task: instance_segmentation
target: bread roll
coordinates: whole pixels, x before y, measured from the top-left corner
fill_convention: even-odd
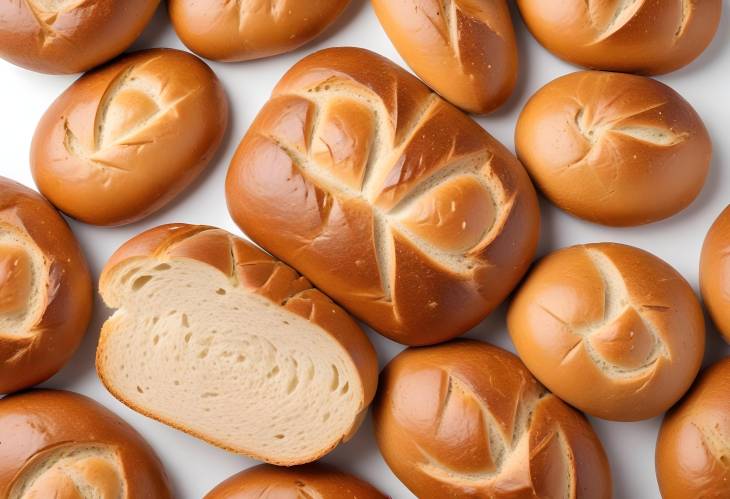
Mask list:
[[[518,56],[514,30],[506,0],[472,1],[463,2],[439,0],[372,0],[373,7],[386,32],[402,57],[427,84],[447,100],[466,111],[479,114],[489,113],[505,102],[514,89],[517,80]]]
[[[170,18],[178,35],[191,50],[208,59],[231,62],[262,58],[292,51],[314,39],[333,23],[348,4],[350,0],[236,0],[168,0]]]
[[[9,499],[129,499],[144,498],[165,499],[173,497],[162,465],[152,449],[134,429],[114,414],[89,398],[71,392],[43,390],[28,392],[8,397],[0,402],[0,496]]]
[[[56,74],[65,74],[83,72],[111,59],[124,51],[136,40],[150,20],[159,4],[159,0],[13,0],[0,2],[0,57],[16,65],[38,72]]]
[[[618,0],[517,0],[523,19],[536,39],[557,56],[575,64],[597,69],[646,74],[661,74],[676,70],[690,63],[702,53],[714,37],[721,16],[722,0],[675,1]]]
[[[356,477],[339,471],[331,466],[323,464],[311,464],[292,468],[284,468],[267,465],[260,465],[246,470],[231,477],[219,485],[206,495],[204,499],[274,499],[278,498],[307,499],[311,498],[324,499],[388,499],[383,494],[366,482]]]
[[[207,165],[221,142],[228,121],[228,104],[221,84],[207,65],[189,53],[170,49],[152,49],[131,54],[80,78],[55,101],[41,119],[32,141],[31,164],[34,178],[41,192],[62,211],[84,222],[97,225],[121,225],[139,220],[166,205],[195,179]]]
[[[703,300],[716,326],[726,341],[730,343],[730,261],[728,257],[730,253],[730,205],[718,217],[707,234],[702,250],[700,266],[700,284]]]
[[[102,328],[97,355],[97,370],[103,383],[112,394],[134,410],[228,450],[282,465],[302,464],[318,459],[355,433],[373,397],[377,382],[377,358],[371,343],[355,322],[343,311],[289,267],[223,230],[203,226],[165,225],[143,233],[123,245],[109,260],[100,279],[100,293],[109,307],[118,309]]]
[[[699,370],[704,353],[705,337],[703,314],[690,285],[668,264],[647,252],[621,244],[601,243],[567,248],[550,254],[537,265],[517,294],[508,312],[509,331],[519,355],[534,375],[561,399],[592,415],[611,420],[632,421],[654,417],[664,412],[686,392]]]
[[[730,498],[730,469],[727,464],[730,457],[730,358],[725,358],[709,368],[702,374],[689,393],[665,418],[658,437],[656,453],[656,469],[659,486],[663,499],[712,498]]]
[[[534,255],[539,231],[539,213],[534,190],[519,162],[476,123],[438,97],[414,77],[381,56],[362,49],[339,48],[320,51],[301,60],[284,77],[242,141],[231,163],[226,186],[229,210],[240,227],[259,244],[307,276],[319,288],[377,331],[398,342],[415,345],[437,343],[464,333],[497,307],[522,277]]]
[[[405,350],[388,365],[382,374],[380,391],[374,410],[375,435],[386,462],[405,485],[421,499],[462,498],[534,498],[611,499],[612,489],[609,464],[600,441],[585,418],[545,390],[532,376],[518,358],[508,352],[485,343],[463,340],[433,347]]]
[[[674,215],[689,205],[701,191],[707,177],[712,155],[712,143],[700,117],[680,95],[660,82],[639,76],[599,72],[578,72],[554,80],[538,91],[528,102],[518,120],[515,139],[517,154],[540,189],[557,206],[580,218],[610,226],[632,226],[649,223]]]
[[[92,292],[91,280],[84,256],[68,225],[50,204],[35,192],[6,178],[0,177],[0,393],[13,392],[45,381],[63,367],[77,349],[86,331],[90,319],[92,306]]]

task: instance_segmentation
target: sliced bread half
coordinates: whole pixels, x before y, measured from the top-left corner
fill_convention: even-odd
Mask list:
[[[103,383],[112,394],[132,409],[228,450],[275,464],[292,465],[317,460],[355,432],[375,392],[377,381],[377,358],[369,339],[349,315],[288,266],[225,231],[207,226],[167,225],[149,230],[126,243],[113,255],[102,273],[99,290],[108,306],[117,309],[102,328],[97,355],[97,370]]]

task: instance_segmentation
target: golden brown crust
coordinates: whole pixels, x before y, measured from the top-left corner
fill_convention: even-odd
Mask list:
[[[10,279],[16,287],[8,289],[3,285],[0,323],[5,327],[0,327],[0,393],[9,393],[40,383],[55,374],[71,357],[80,343],[90,320],[92,305],[92,286],[89,272],[83,253],[67,224],[51,205],[35,192],[8,179],[0,177],[0,260],[4,261],[4,279]],[[37,275],[22,275],[34,261],[37,266]],[[2,329],[9,328],[11,323],[20,325],[12,331]],[[37,292],[37,303],[32,303],[34,288]]]
[[[152,17],[160,0],[126,0],[122,2],[115,0],[13,0],[0,3],[0,57],[22,67],[35,71],[54,74],[76,73],[86,71],[113,58],[125,50],[136,40]]]
[[[701,119],[690,105],[679,94],[660,82],[640,76],[592,71],[585,71],[564,76],[547,84],[528,101],[518,120],[515,135],[517,154],[542,192],[559,207],[578,217],[602,224],[616,226],[631,226],[649,223],[674,215],[689,205],[701,191],[709,170],[712,154],[711,139]]]
[[[189,53],[171,49],[153,49],[134,53],[85,75],[68,88],[46,111],[35,132],[31,153],[32,172],[40,191],[63,212],[82,221],[97,225],[119,225],[139,220],[164,206],[195,180],[208,164],[221,142],[228,123],[228,104],[222,86],[213,72],[205,63]]]
[[[117,267],[134,259],[158,258],[161,263],[172,258],[189,258],[211,265],[235,281],[237,285],[263,297],[318,326],[347,352],[359,374],[363,389],[361,408],[363,416],[376,393],[378,369],[376,352],[366,335],[348,314],[291,268],[238,237],[215,227],[180,224],[168,224],[151,229],[133,238],[118,249],[107,262],[100,278],[100,292],[108,306],[115,308],[122,306],[110,285],[111,276]],[[113,384],[108,382],[99,366],[103,357],[108,330],[106,323],[101,332],[97,356],[97,372],[103,384],[118,399],[136,411],[201,439],[207,438],[150,412],[128,400]],[[231,448],[226,442],[211,442],[215,445],[233,452],[248,454],[255,458],[281,465],[289,465],[313,461],[328,453],[338,445],[339,441],[315,455],[303,458],[296,463],[279,461],[270,457],[254,455],[248,450]],[[352,429],[353,433],[362,420],[358,419]],[[351,435],[342,435],[346,441]]]
[[[251,238],[308,277],[318,287],[380,333],[404,344],[430,344],[458,336],[477,324],[503,300],[520,279],[534,255],[539,229],[539,215],[535,193],[521,165],[506,149],[469,118],[430,92],[426,86],[387,59],[362,49],[340,48],[321,51],[305,58],[285,75],[247,134],[232,161],[226,185],[229,208],[234,219]]]
[[[705,333],[701,308],[690,286],[671,266],[647,252],[625,245],[602,243],[567,248],[550,254],[535,267],[517,294],[508,312],[508,327],[518,353],[533,374],[554,393],[567,402],[592,415],[611,420],[632,421],[654,417],[667,410],[686,392],[699,370],[704,353]]]
[[[89,449],[99,457],[87,459],[83,471],[86,477],[96,477],[97,482],[106,482],[107,489],[122,488],[126,493],[120,496],[126,499],[146,497],[164,499],[173,497],[162,465],[152,449],[134,429],[110,411],[88,398],[71,392],[45,390],[22,393],[4,398],[0,403],[0,496],[8,497],[20,490],[21,483],[42,470],[31,483],[46,493],[35,497],[52,497],[54,487],[69,483],[60,466],[42,471],[43,463],[52,463],[53,457]]]
[[[394,472],[414,494],[425,499],[449,497],[531,498],[562,497],[573,499],[609,499],[612,489],[609,464],[600,441],[585,418],[545,390],[514,355],[488,344],[469,340],[461,340],[438,346],[405,350],[386,367],[381,376],[381,386],[374,410],[375,435],[386,461]]]
[[[656,452],[656,471],[661,494],[664,499],[682,499],[694,497],[709,498],[730,497],[730,388],[730,358],[725,358],[710,367],[702,373],[687,396],[666,415],[658,437]]]
[[[289,468],[282,468],[264,464],[250,468],[231,477],[220,484],[207,494],[204,499],[267,499],[308,497],[322,499],[386,499],[386,497],[370,484],[352,475],[344,473],[333,467],[322,463],[313,464]]]
[[[172,0],[168,2],[170,18],[179,37],[191,50],[209,59],[230,62],[257,59],[292,51],[314,39],[333,23],[348,4],[350,0],[309,0],[305,2],[298,0]]]
[[[686,0],[670,2],[638,0],[517,0],[518,5],[524,20],[531,32],[546,48],[567,61],[590,68],[652,75],[670,72],[687,65],[700,55],[713,39],[721,18],[722,0]]]
[[[730,269],[728,256],[730,255],[730,207],[726,207],[713,224],[709,230],[703,245],[700,264],[700,287],[704,302],[716,326],[726,341],[730,343]]]
[[[505,102],[514,89],[517,80],[518,56],[514,30],[506,0],[372,0],[373,7],[387,34],[403,58],[426,83],[447,100],[466,111],[479,114],[489,113]]]

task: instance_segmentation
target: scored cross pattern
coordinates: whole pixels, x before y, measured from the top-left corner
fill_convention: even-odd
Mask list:
[[[141,63],[131,63],[111,81],[99,102],[93,121],[93,139],[84,141],[74,131],[68,117],[64,122],[65,137],[64,146],[69,154],[97,167],[129,171],[135,169],[137,162],[116,161],[106,157],[105,153],[111,150],[121,148],[132,148],[138,150],[156,141],[158,137],[154,134],[144,134],[147,130],[160,120],[170,115],[172,119],[176,118],[177,106],[200,90],[200,88],[192,88],[182,95],[171,100],[164,98],[164,90],[168,83],[155,76],[148,75],[144,72],[164,56],[158,56]]]
[[[81,6],[89,0],[19,0],[26,4],[30,12],[40,28],[40,34],[42,45],[45,46],[51,43],[58,38],[67,39],[64,35],[53,28],[58,16]]]
[[[659,311],[667,310],[668,306],[651,304],[636,305],[632,303],[622,274],[611,260],[602,252],[592,249],[586,249],[587,254],[601,278],[604,297],[603,317],[594,323],[578,326],[572,325],[544,306],[540,306],[545,312],[565,326],[576,338],[575,344],[562,356],[561,364],[570,362],[575,354],[582,348],[586,351],[596,366],[609,378],[633,378],[653,371],[660,357],[669,358],[668,350],[656,327],[642,313],[648,310]],[[620,345],[617,353],[614,345]],[[652,381],[649,376],[645,383]]]
[[[85,498],[96,497],[106,499],[126,497],[126,486],[123,479],[123,470],[116,451],[109,446],[97,444],[76,444],[59,446],[34,457],[15,479],[7,499],[35,499],[43,497]]]
[[[266,12],[271,19],[275,21],[280,20],[286,13],[288,9],[287,6],[291,0],[235,0],[239,21],[239,32],[244,33],[248,26],[249,16],[256,15]]]
[[[563,460],[560,465],[569,475],[569,457],[572,452],[558,427],[542,435],[542,441],[532,446],[530,440],[530,430],[534,409],[547,394],[543,391],[531,395],[521,394],[511,427],[505,426],[490,410],[486,401],[471,389],[468,383],[452,373],[448,377],[447,391],[438,412],[434,426],[437,436],[444,422],[445,415],[449,413],[457,414],[461,417],[468,416],[476,408],[483,429],[484,445],[491,463],[482,470],[470,472],[457,469],[440,461],[437,456],[417,444],[416,445],[424,460],[417,465],[422,472],[438,481],[445,483],[459,482],[475,488],[494,486],[499,483],[504,473],[509,487],[513,487],[527,484],[510,483],[516,478],[506,468],[513,467],[524,471],[524,475],[529,476],[530,461],[534,452],[556,443]],[[565,480],[567,489],[561,497],[572,497],[573,480]],[[479,426],[470,426],[474,433],[473,438],[482,438],[479,431]]]
[[[489,237],[492,230],[508,216],[515,198],[507,199],[502,184],[490,173],[492,156],[486,148],[467,154],[455,155],[456,137],[452,138],[451,150],[445,162],[436,168],[421,156],[417,167],[404,167],[406,150],[411,141],[425,137],[422,128],[443,103],[437,95],[431,94],[402,133],[400,142],[396,144],[395,132],[389,124],[388,112],[382,100],[359,84],[355,89],[333,78],[312,89],[295,94],[313,105],[314,109],[310,125],[303,124],[306,144],[302,148],[284,134],[273,130],[260,133],[286,153],[305,178],[321,191],[318,201],[325,223],[334,204],[346,200],[366,203],[372,209],[377,263],[386,301],[391,301],[394,272],[394,234],[404,237],[432,260],[460,275],[467,275],[478,265],[485,265],[484,261],[467,253]],[[433,233],[428,233],[430,226],[440,230],[451,228],[449,243],[435,243]],[[466,215],[458,213],[464,198],[475,200],[483,208],[477,213],[473,209]],[[340,150],[349,150],[349,156],[343,158]]]

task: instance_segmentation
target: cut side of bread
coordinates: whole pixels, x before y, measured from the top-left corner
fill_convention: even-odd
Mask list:
[[[101,280],[101,293],[108,305],[118,309],[103,327],[97,354],[97,367],[100,377],[111,393],[135,410],[229,450],[277,464],[299,464],[318,459],[355,431],[373,395],[377,377],[377,364],[373,348],[362,331],[348,315],[287,266],[224,231],[206,227],[184,226],[164,226],[140,235],[121,248],[107,266]]]

